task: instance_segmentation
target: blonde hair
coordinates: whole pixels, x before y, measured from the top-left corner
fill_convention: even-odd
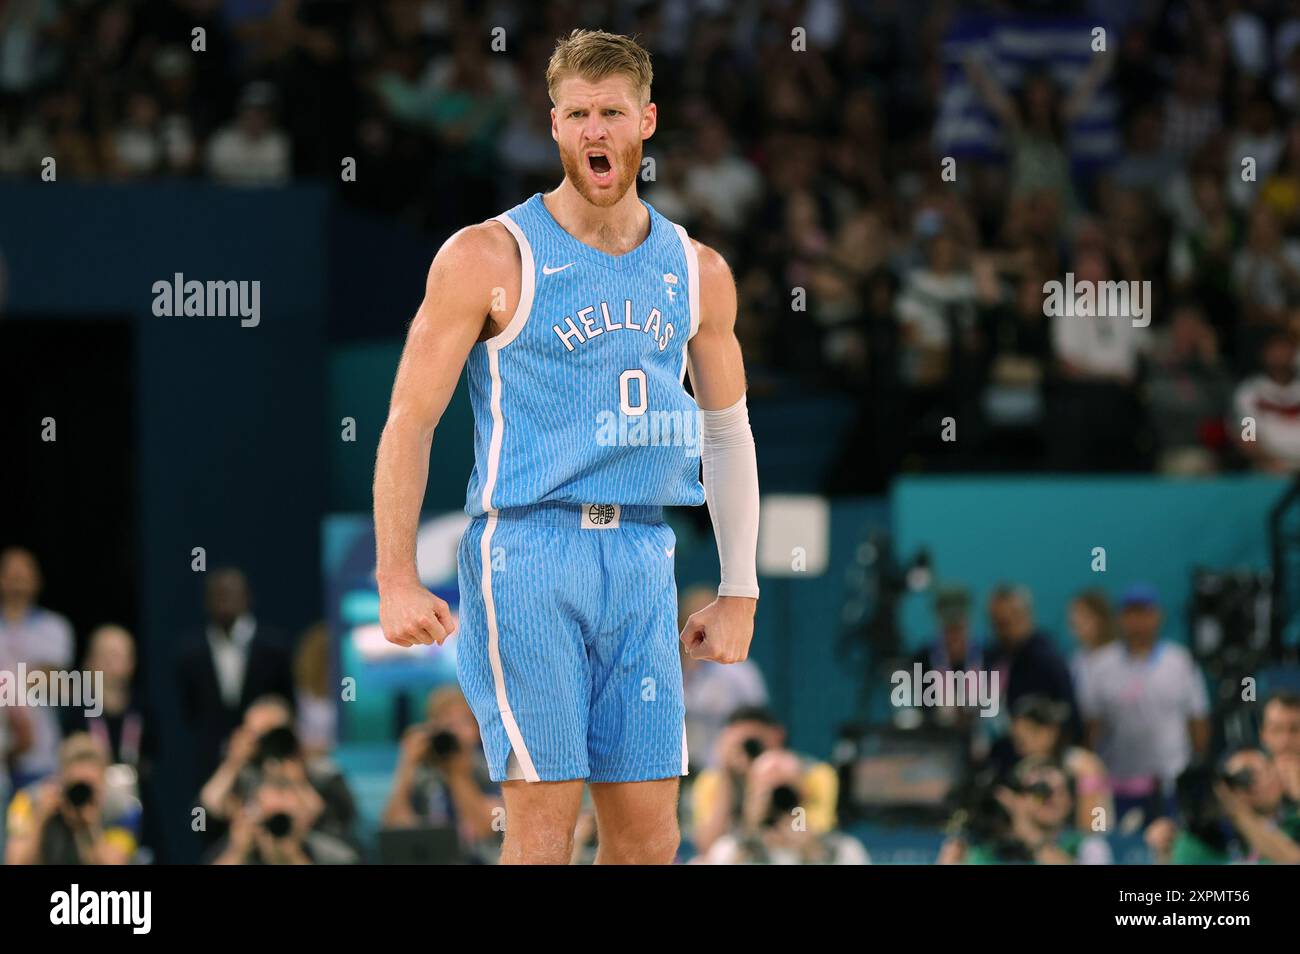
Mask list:
[[[598,81],[610,76],[621,75],[629,78],[638,92],[642,107],[649,102],[653,71],[649,54],[634,38],[602,31],[574,29],[569,36],[558,41],[547,66],[546,79],[550,99],[555,103],[557,86],[562,79],[575,75],[590,81]]]
[[[92,761],[102,766],[108,765],[108,754],[100,743],[91,734],[84,732],[78,732],[70,735],[63,740],[59,748],[59,759],[60,765],[65,767],[75,763]]]

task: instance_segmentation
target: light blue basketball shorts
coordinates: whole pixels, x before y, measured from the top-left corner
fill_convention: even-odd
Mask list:
[[[457,652],[458,680],[479,724],[492,780],[544,781],[586,779],[592,782],[624,782],[667,778],[686,774],[687,759],[674,566],[675,535],[656,506],[541,504],[474,516],[461,540],[458,556],[460,600]]]

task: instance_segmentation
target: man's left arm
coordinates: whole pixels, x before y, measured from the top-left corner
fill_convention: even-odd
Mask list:
[[[1300,864],[1300,845],[1293,840],[1272,821],[1256,814],[1243,795],[1220,782],[1214,789],[1231,822],[1253,851],[1263,859],[1274,863],[1291,864]]]
[[[688,348],[688,362],[694,394],[700,409],[703,483],[718,548],[721,571],[718,599],[689,618],[681,637],[691,657],[729,663],[746,660],[752,636],[758,591],[756,564],[759,511],[759,494],[755,450],[745,399],[745,378],[741,349],[735,334],[737,302],[735,285],[729,267],[717,252],[699,243],[694,243],[698,258],[700,312],[699,327]]]

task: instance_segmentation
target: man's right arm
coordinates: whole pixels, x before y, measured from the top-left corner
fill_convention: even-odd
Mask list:
[[[508,300],[518,300],[518,252],[505,228],[497,223],[486,223],[461,230],[446,242],[435,257],[428,274],[424,298],[411,325],[396,376],[387,419],[378,448],[374,486],[374,512],[381,625],[387,640],[401,646],[440,643],[455,629],[447,604],[421,586],[414,557],[418,522],[427,482],[429,458],[434,431],[452,396],[470,350],[483,332],[498,288],[504,288]]]

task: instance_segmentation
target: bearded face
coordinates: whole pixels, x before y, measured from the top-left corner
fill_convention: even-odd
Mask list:
[[[558,144],[565,175],[584,199],[598,207],[609,207],[620,201],[635,181],[641,162],[643,141],[654,129],[654,108],[643,109],[636,91],[626,77],[612,76],[596,82],[574,77],[563,80],[557,87],[552,130]]]

